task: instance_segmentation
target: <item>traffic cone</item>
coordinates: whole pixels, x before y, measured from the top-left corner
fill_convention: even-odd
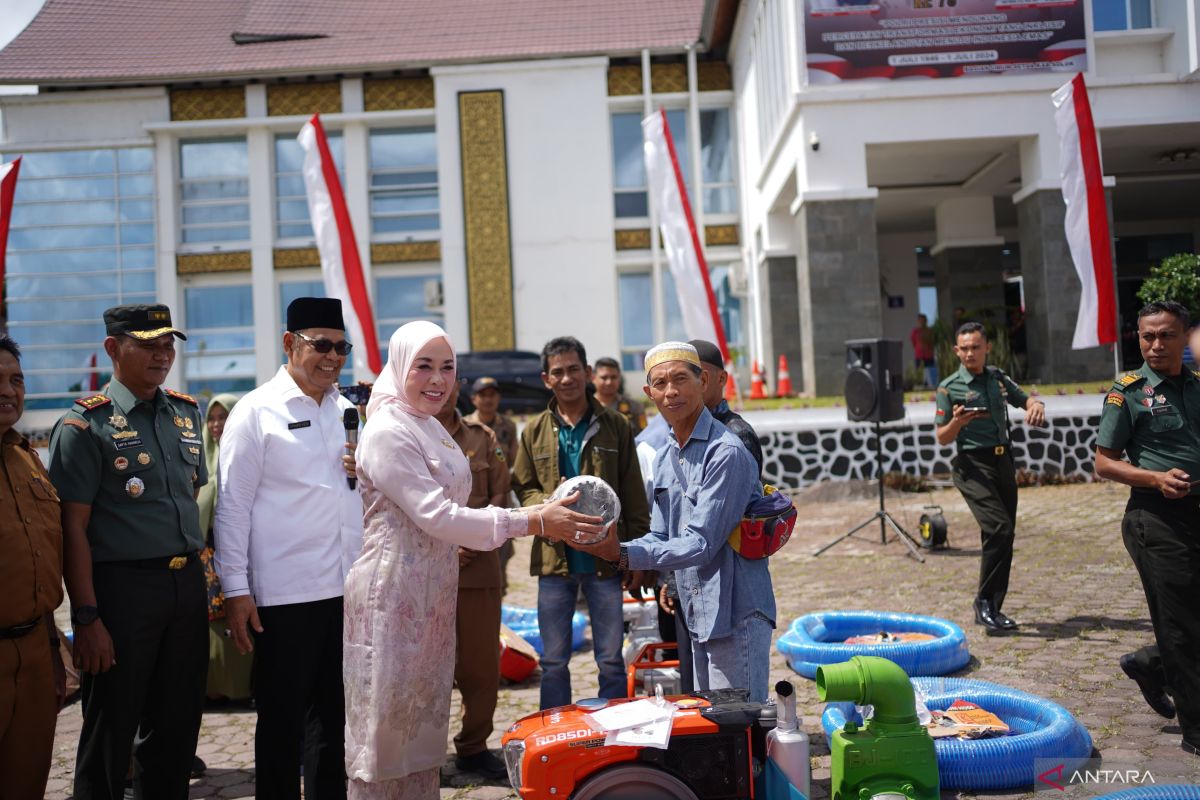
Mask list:
[[[794,393],[788,370],[786,355],[780,353],[777,377],[777,385],[776,398],[784,398],[792,396]]]
[[[750,399],[766,399],[763,380],[762,373],[756,360],[752,361],[752,373],[751,382]]]
[[[726,363],[726,370],[728,377],[724,389],[724,399],[731,405],[736,404],[738,399],[738,392],[735,375],[732,364]]]

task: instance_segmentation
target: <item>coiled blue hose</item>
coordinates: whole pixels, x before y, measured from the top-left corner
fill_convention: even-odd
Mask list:
[[[1160,785],[1150,785],[1131,788],[1104,795],[1093,800],[1200,800],[1200,786],[1194,784],[1184,785],[1164,784]]]
[[[527,641],[535,650],[539,656],[544,655],[544,648],[539,630],[537,610],[503,605],[501,616],[501,622]],[[578,650],[584,646],[588,620],[582,613],[577,611],[572,615],[572,650]]]
[[[892,660],[910,675],[943,675],[960,669],[970,661],[970,655],[963,630],[952,622],[935,617],[889,612],[854,611],[823,611],[799,617],[778,640],[776,646],[794,670],[804,677],[815,680],[816,668],[823,664],[844,662],[857,655],[878,656]],[[878,633],[882,631],[922,633],[937,637],[932,640],[886,644],[844,644],[848,637]]]
[[[1064,708],[1053,702],[1019,690],[979,680],[923,677],[911,679],[914,687],[925,694],[925,702],[931,710],[945,710],[957,699],[969,701],[995,714],[1011,728],[1008,736],[977,739],[935,738],[935,747],[942,788],[972,790],[1016,788],[1033,785],[1036,779],[1034,759],[1051,758],[1060,760],[1068,766],[1091,756],[1092,740],[1085,728]],[[849,720],[861,724],[862,720],[852,703],[829,703],[821,718],[822,726],[828,739]]]

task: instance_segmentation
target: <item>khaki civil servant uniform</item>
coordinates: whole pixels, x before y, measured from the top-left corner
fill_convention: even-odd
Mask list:
[[[519,442],[516,425],[512,418],[504,413],[498,412],[492,422],[486,424],[480,417],[477,410],[461,418],[465,421],[485,425],[493,432],[507,463],[507,469],[510,469],[515,459]]]
[[[977,599],[990,601],[996,611],[1001,610],[1007,591],[1012,562],[1018,499],[1014,464],[1012,456],[1006,404],[1023,409],[1029,396],[1000,369],[987,365],[979,376],[973,375],[962,365],[958,370],[940,382],[936,394],[935,424],[939,426],[951,421],[954,405],[980,406],[988,408],[989,417],[970,421],[960,431],[955,441],[958,453],[953,462],[953,480],[973,514],[981,530],[982,553]]]
[[[499,685],[499,640],[501,605],[501,568],[498,551],[477,551],[466,565],[460,568],[457,606],[455,680],[462,697],[463,709],[463,727],[454,740],[457,755],[464,758],[487,750],[487,739],[491,735]],[[483,424],[461,416],[456,411],[456,421],[449,433],[469,460],[473,484],[466,506],[474,508],[506,504],[510,488],[510,477],[507,459],[493,431]]]
[[[116,664],[106,673],[82,676],[83,720],[76,763],[74,796],[79,800],[121,797],[131,748],[134,752],[135,781],[140,782],[142,796],[165,800],[185,800],[201,720],[206,679],[208,634],[206,584],[198,554],[205,544],[194,494],[208,479],[201,441],[201,417],[194,397],[159,388],[151,401],[141,401],[115,378],[104,393],[77,400],[53,431],[50,446],[50,475],[62,501],[91,506],[87,531],[99,617],[112,637]]]
[[[1170,501],[1158,491],[1132,488],[1121,527],[1124,543],[1140,576],[1147,600],[1157,646],[1143,648],[1133,655],[1143,668],[1158,674],[1172,695],[1184,741],[1200,748],[1200,487],[1194,486],[1188,496]],[[1096,443],[1100,447],[1125,452],[1133,466],[1154,471],[1180,468],[1194,480],[1200,478],[1200,372],[1184,371],[1174,378],[1160,375],[1146,365],[1117,379],[1104,402]]]
[[[4,472],[0,488],[0,583],[5,598],[0,607],[0,800],[35,800],[42,799],[51,762],[57,710],[50,632],[44,622],[44,616],[53,612],[62,601],[62,536],[59,500],[45,469],[26,438],[10,428],[0,442],[0,463]]]

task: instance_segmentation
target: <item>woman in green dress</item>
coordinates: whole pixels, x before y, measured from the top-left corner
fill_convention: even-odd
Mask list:
[[[213,519],[219,488],[217,482],[217,466],[219,443],[225,422],[237,399],[233,394],[217,394],[208,403],[202,435],[209,480],[200,490],[198,498],[201,527],[206,533],[206,547],[201,555],[207,579],[210,623],[207,695],[210,700],[244,701],[251,697],[252,654],[241,654],[226,633],[224,599],[213,560]]]

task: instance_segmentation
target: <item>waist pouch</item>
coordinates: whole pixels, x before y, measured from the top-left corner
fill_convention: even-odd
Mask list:
[[[791,537],[798,515],[796,508],[789,497],[772,486],[764,484],[764,494],[754,499],[747,508],[742,519],[732,532],[728,540],[730,547],[742,557],[753,560],[769,557],[781,549]]]

